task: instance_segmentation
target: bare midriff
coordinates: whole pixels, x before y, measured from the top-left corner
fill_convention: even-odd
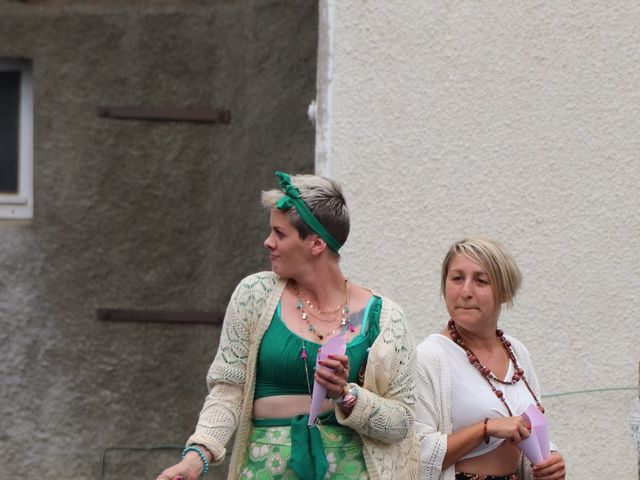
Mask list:
[[[504,475],[508,475],[516,471],[520,460],[521,451],[516,444],[506,439],[500,446],[488,453],[457,462],[455,466],[456,471],[479,474],[494,475],[499,476]]]
[[[291,418],[297,415],[305,415],[309,413],[311,399],[309,395],[278,395],[274,396],[265,397],[255,400],[253,404],[253,417],[262,419],[273,418]],[[325,399],[321,407],[320,413],[334,410],[334,404],[329,399]]]

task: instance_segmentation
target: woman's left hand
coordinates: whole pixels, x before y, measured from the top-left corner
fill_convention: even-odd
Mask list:
[[[315,378],[320,385],[324,386],[327,390],[327,396],[333,399],[337,399],[343,396],[345,388],[348,382],[349,370],[349,361],[347,355],[331,355],[320,363],[321,366],[327,368],[317,368],[315,372]]]
[[[564,460],[560,454],[554,451],[551,454],[549,458],[531,467],[534,480],[561,480],[565,479],[565,475],[566,473]]]

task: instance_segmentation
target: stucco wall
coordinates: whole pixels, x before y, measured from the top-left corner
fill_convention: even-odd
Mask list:
[[[95,479],[101,452],[110,447],[174,445],[184,442],[194,426],[206,392],[205,375],[218,345],[218,326],[115,323],[96,320],[96,309],[106,307],[202,311],[222,311],[234,285],[247,273],[269,266],[261,243],[268,230],[268,219],[259,204],[260,190],[276,186],[273,170],[310,171],[313,167],[314,131],[306,116],[307,105],[315,94],[317,31],[317,3],[312,1],[215,2],[177,1],[136,2],[54,1],[41,2],[0,1],[0,57],[25,57],[33,60],[35,119],[34,171],[35,213],[32,223],[17,224],[0,223],[0,478]],[[98,105],[134,105],[175,108],[223,108],[231,110],[231,125],[113,120],[96,117]],[[178,458],[176,451],[138,452],[108,451],[103,478],[152,478]]]
[[[569,479],[632,478],[637,477],[637,450],[630,436],[629,416],[638,385],[640,286],[640,211],[639,198],[640,63],[640,5],[635,2],[444,2],[322,1],[334,13],[321,28],[331,33],[329,70],[319,91],[331,91],[330,110],[324,118],[329,159],[322,158],[318,170],[343,182],[352,212],[353,229],[342,260],[349,277],[368,284],[395,298],[405,308],[417,340],[442,328],[448,317],[438,293],[440,263],[451,241],[479,232],[496,237],[510,248],[524,273],[524,285],[513,310],[504,312],[501,323],[506,332],[517,336],[530,348],[545,394],[570,394],[547,397],[546,404],[553,435],[568,463]],[[625,389],[580,394],[576,391],[620,387]]]

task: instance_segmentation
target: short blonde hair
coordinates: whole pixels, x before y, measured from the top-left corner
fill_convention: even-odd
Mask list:
[[[321,176],[307,175],[291,175],[291,183],[298,188],[301,197],[309,209],[326,230],[342,245],[347,241],[350,228],[350,218],[345,199],[340,185],[334,180]],[[287,212],[291,223],[303,239],[314,232],[302,220],[293,206]],[[262,206],[270,210],[276,207],[277,202],[285,195],[279,188],[267,191],[263,191],[261,197]]]
[[[456,242],[451,246],[442,263],[441,280],[441,294],[446,297],[446,280],[450,263],[456,255],[462,255],[481,265],[486,271],[494,291],[495,300],[499,304],[505,303],[509,306],[513,306],[513,300],[522,282],[522,274],[514,259],[504,246],[497,241],[487,237],[479,236],[474,236]]]

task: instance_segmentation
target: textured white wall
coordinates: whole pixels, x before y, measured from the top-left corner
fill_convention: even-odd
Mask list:
[[[333,11],[331,69],[318,92],[331,91],[331,107],[323,122],[331,142],[318,170],[343,182],[352,212],[352,233],[343,255],[344,268],[353,280],[365,282],[403,304],[417,340],[440,329],[448,318],[438,294],[440,261],[451,241],[480,232],[498,238],[512,250],[526,279],[514,309],[503,314],[502,327],[529,346],[546,395],[622,386],[623,390],[552,396],[546,400],[553,436],[567,459],[570,479],[637,478],[637,454],[628,419],[638,386],[640,287],[639,143],[640,117],[640,2],[476,2],[354,0],[329,3]]]

